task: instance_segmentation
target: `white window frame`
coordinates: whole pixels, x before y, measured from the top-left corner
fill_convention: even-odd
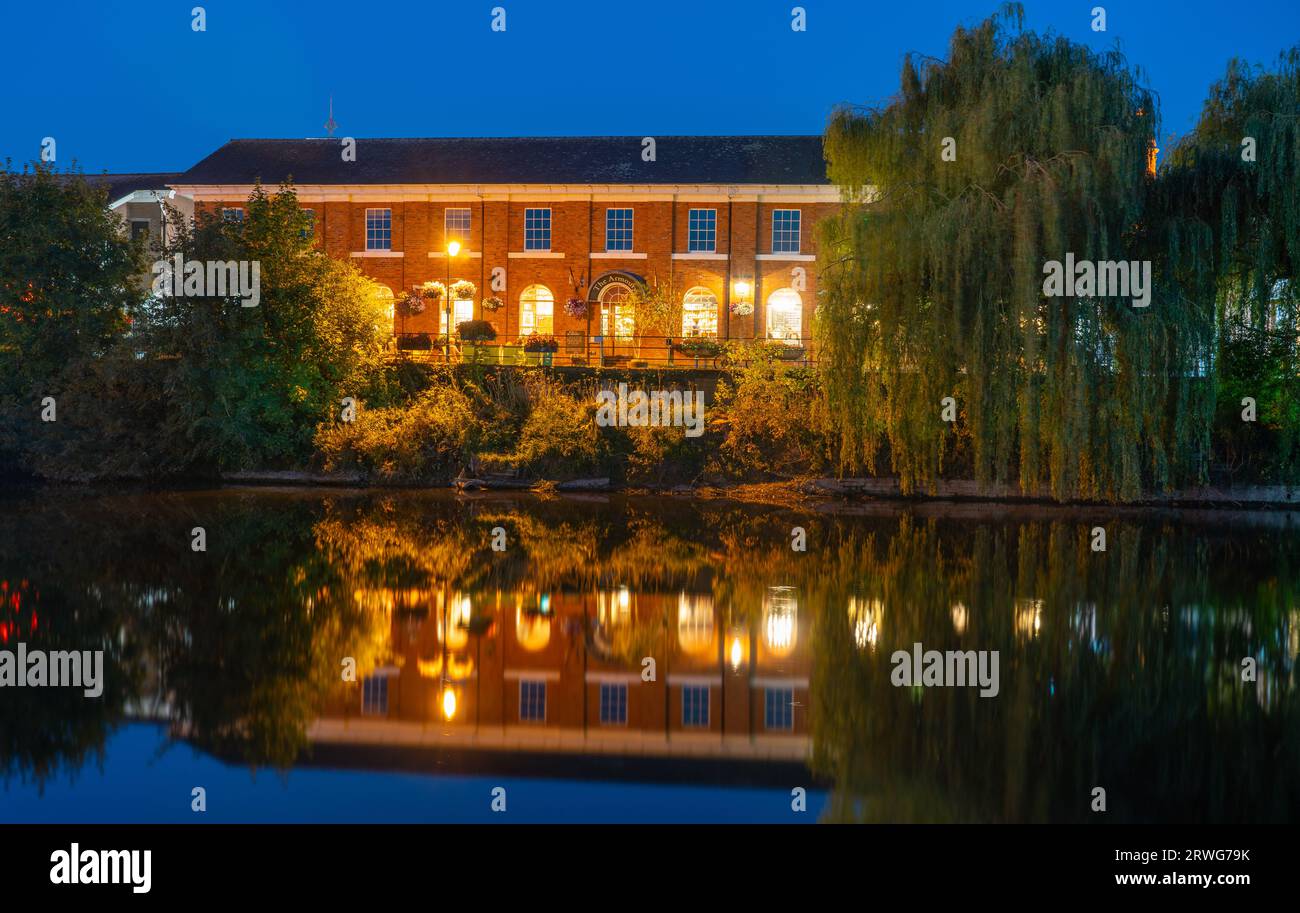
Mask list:
[[[392,251],[392,211],[390,207],[365,208],[365,251]],[[386,213],[386,220],[387,243],[381,246],[376,238],[372,244],[371,229],[372,213]],[[376,232],[381,230],[377,227]]]

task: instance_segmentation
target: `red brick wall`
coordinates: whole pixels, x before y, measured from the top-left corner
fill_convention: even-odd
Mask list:
[[[811,261],[757,261],[754,255],[771,253],[772,209],[801,209],[801,254],[816,254],[816,223],[836,210],[836,204],[748,202],[592,201],[486,201],[468,198],[463,201],[406,202],[303,203],[316,211],[316,237],[330,255],[353,262],[363,273],[400,294],[405,289],[431,280],[447,281],[446,257],[428,257],[429,251],[445,251],[445,208],[471,209],[471,241],[453,262],[451,280],[468,279],[478,287],[477,302],[494,294],[506,304],[499,312],[483,314],[477,306],[475,316],[491,320],[501,338],[511,340],[519,333],[519,295],[530,284],[544,284],[555,297],[554,330],[558,337],[570,330],[587,331],[586,321],[568,317],[562,305],[574,293],[573,280],[588,284],[609,270],[626,270],[652,280],[671,281],[681,293],[696,285],[711,289],[719,300],[718,336],[744,340],[765,333],[765,302],[773,290],[792,285],[792,270],[797,267],[805,271],[803,335],[811,336],[819,263]],[[671,254],[688,252],[688,211],[693,208],[717,209],[717,253],[731,255],[729,260],[674,260]],[[646,255],[645,259],[588,259],[589,252],[605,253],[605,209],[631,207],[634,211],[633,253]],[[566,254],[562,259],[509,258],[507,254],[524,250],[524,209],[549,207],[552,211],[552,251]],[[403,257],[350,257],[365,249],[365,209],[392,209],[392,249]],[[728,291],[738,281],[748,281],[756,305],[754,316],[740,317],[727,313]],[[398,319],[398,331],[436,333],[439,316],[432,306],[424,314]],[[233,197],[229,202],[200,202],[195,211],[218,214],[222,207],[247,205]],[[498,292],[489,288],[493,267],[506,270],[506,288]],[[591,332],[598,332],[598,317],[593,315]]]

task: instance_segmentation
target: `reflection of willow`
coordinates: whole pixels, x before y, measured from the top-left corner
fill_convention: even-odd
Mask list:
[[[815,768],[838,784],[827,815],[834,819],[897,820],[1097,820],[1089,808],[1093,786],[1108,790],[1107,820],[1294,820],[1300,816],[1300,731],[1292,634],[1299,580],[1278,576],[1278,541],[1265,542],[1252,558],[1251,543],[1214,543],[1176,528],[1156,530],[1111,522],[1107,553],[1091,553],[1087,525],[1070,523],[943,528],[937,521],[915,527],[904,519],[883,552],[872,540],[844,542],[812,599],[819,620],[811,714]],[[980,698],[976,688],[896,688],[890,683],[891,653],[919,642],[927,649],[999,650],[1001,691],[997,698]],[[1264,583],[1247,599],[1240,598],[1243,565],[1257,560]],[[1260,655],[1263,686],[1240,682],[1240,658]],[[862,605],[874,608],[878,649],[863,644]]]

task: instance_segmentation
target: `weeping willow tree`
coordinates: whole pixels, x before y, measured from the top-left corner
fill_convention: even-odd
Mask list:
[[[1216,451],[1220,459],[1239,461],[1238,449],[1262,451],[1269,476],[1293,483],[1300,479],[1300,357],[1296,347],[1300,324],[1300,294],[1295,277],[1300,255],[1300,52],[1300,45],[1280,55],[1274,71],[1261,71],[1233,59],[1224,77],[1213,85],[1195,129],[1172,148],[1154,194],[1152,223],[1160,226],[1165,270],[1177,291],[1213,305],[1217,329],[1212,374],[1218,385],[1220,421],[1216,430]],[[1256,401],[1257,422],[1241,421],[1242,397]]]
[[[1053,261],[1150,261],[1155,242],[1145,219],[1154,181],[1149,169],[1158,122],[1157,99],[1117,51],[1099,53],[1061,38],[1022,32],[1020,7],[1008,6],[997,16],[954,34],[947,61],[909,56],[903,64],[900,93],[887,105],[870,109],[843,108],[835,113],[824,138],[830,177],[845,190],[841,214],[823,225],[823,249],[829,253],[816,329],[832,419],[841,432],[843,466],[875,468],[886,455],[905,492],[932,483],[955,461],[981,483],[1018,483],[1025,492],[1048,490],[1057,498],[1132,499],[1146,489],[1204,477],[1211,399],[1195,368],[1213,340],[1213,310],[1157,280],[1148,307],[1134,307],[1133,297],[1079,295],[1067,276],[1066,295],[1044,295],[1045,266]],[[957,417],[943,414],[947,396]]]

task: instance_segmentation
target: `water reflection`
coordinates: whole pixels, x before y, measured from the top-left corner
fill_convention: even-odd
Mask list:
[[[478,768],[504,757],[536,776],[572,776],[588,762],[620,758],[619,776],[655,779],[677,760],[714,765],[713,779],[788,784],[815,775],[834,787],[827,818],[880,821],[1089,821],[1091,788],[1107,788],[1110,821],[1294,821],[1300,818],[1300,732],[1296,698],[1300,642],[1295,518],[1279,514],[1107,518],[1109,552],[1092,553],[1087,536],[1097,521],[1056,510],[957,517],[937,511],[810,515],[719,501],[588,500],[247,491],[141,496],[50,495],[5,501],[0,524],[0,648],[104,649],[109,676],[101,701],[57,689],[6,689],[0,702],[0,762],[7,779],[40,783],[96,760],[113,728],[132,718],[165,720],[174,737],[223,759],[285,768],[327,751],[333,763],[382,768],[399,752],[410,769]],[[890,656],[919,642],[932,649],[997,650],[1002,658],[999,697],[979,698],[978,689],[892,686]],[[796,519],[822,551],[792,553],[786,533]],[[209,530],[209,552],[193,554],[186,532],[196,524]],[[491,530],[506,527],[511,549],[493,552]]]

